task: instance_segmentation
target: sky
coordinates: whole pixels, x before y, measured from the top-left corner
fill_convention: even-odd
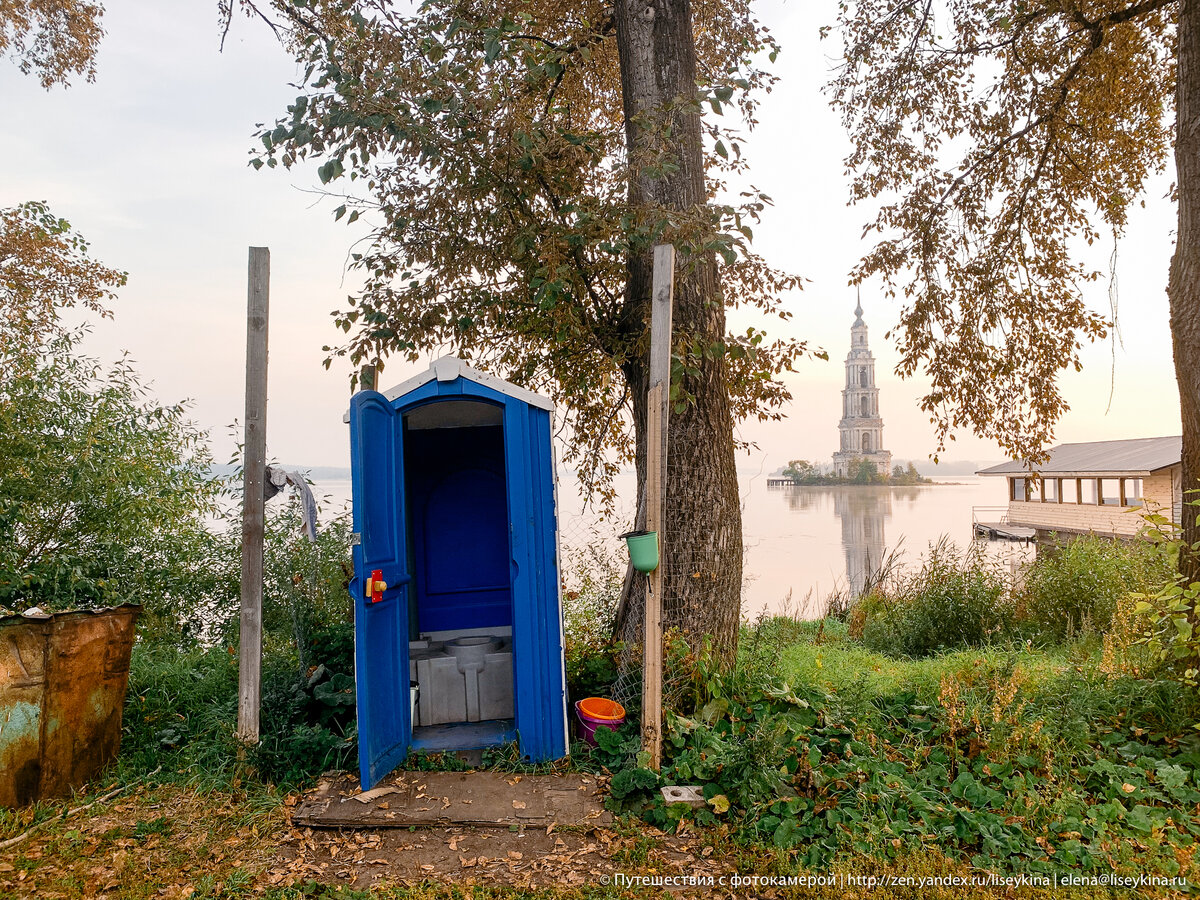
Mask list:
[[[127,350],[162,402],[191,399],[195,421],[211,431],[218,462],[235,452],[230,424],[243,418],[247,247],[267,246],[271,251],[268,455],[283,462],[315,466],[348,466],[348,433],[341,421],[349,396],[349,366],[337,361],[326,371],[322,346],[340,342],[330,314],[356,286],[346,271],[347,254],[367,227],[333,222],[333,202],[318,197],[315,167],[255,171],[247,165],[257,123],[274,121],[296,96],[297,69],[261,23],[238,18],[220,53],[215,1],[109,0],[96,81],[46,91],[6,60],[0,68],[0,207],[43,199],[91,242],[94,257],[130,274],[110,320],[98,323],[86,349],[108,360]],[[785,49],[773,69],[781,80],[761,104],[758,126],[745,143],[753,181],[776,201],[755,231],[757,249],[772,263],[808,278],[807,288],[784,299],[794,319],[771,330],[828,350],[830,361],[806,360],[787,381],[794,397],[783,422],[744,422],[738,433],[761,449],[738,461],[743,469],[775,468],[794,458],[827,461],[837,446],[843,370],[856,296],[846,276],[866,247],[859,239],[867,212],[847,206],[846,136],[821,91],[839,45],[818,39],[818,28],[833,21],[837,5],[832,0],[804,3],[761,3],[758,11]],[[1057,443],[1180,433],[1165,289],[1173,237],[1175,207],[1165,200],[1172,172],[1149,184],[1144,207],[1135,209],[1117,251],[1119,340],[1085,348],[1083,372],[1064,375],[1062,385],[1071,409],[1057,426]],[[925,460],[936,448],[933,428],[917,406],[924,385],[892,375],[898,356],[883,336],[899,316],[899,307],[870,282],[861,291],[875,357],[886,448],[898,459]],[[1004,458],[996,445],[961,433],[942,459],[992,461]],[[396,362],[382,376],[384,387],[403,380],[424,366]],[[1109,285],[1103,281],[1085,289],[1094,309],[1109,309]],[[1091,248],[1089,261],[1106,272],[1112,243]],[[734,328],[757,322],[733,315]]]

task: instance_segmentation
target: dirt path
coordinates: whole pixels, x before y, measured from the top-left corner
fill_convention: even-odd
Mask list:
[[[227,793],[201,793],[172,785],[140,789],[71,819],[55,821],[21,843],[0,853],[0,899],[75,900],[79,898],[188,900],[193,897],[254,897],[311,881],[366,889],[388,885],[436,884],[559,889],[567,897],[579,897],[589,889],[619,882],[618,875],[696,876],[731,872],[730,866],[713,862],[711,847],[693,835],[666,835],[651,828],[536,828],[450,827],[341,830],[292,827],[289,814],[300,798],[254,799]],[[7,825],[0,837],[23,832],[33,811],[25,811]],[[655,888],[635,888],[613,894],[662,896]],[[707,888],[683,893],[720,897],[723,893]]]
[[[428,881],[444,883],[501,885],[524,888],[581,888],[612,884],[618,875],[701,876],[727,874],[733,870],[711,860],[711,848],[693,837],[668,835],[646,827],[629,833],[611,829],[574,830],[450,827],[446,828],[350,830],[289,829],[276,860],[267,873],[267,883],[282,884],[310,879],[362,888],[391,883],[412,884]],[[721,896],[707,889],[705,896]]]

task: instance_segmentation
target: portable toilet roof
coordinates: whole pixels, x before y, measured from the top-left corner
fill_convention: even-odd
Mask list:
[[[375,784],[414,750],[466,750],[516,741],[523,756],[539,762],[566,755],[567,728],[551,402],[545,397],[472,368],[454,357],[443,357],[423,373],[387,391],[361,391],[353,396],[347,418],[350,423],[355,575],[350,588],[355,604],[355,664],[361,780],[365,789]],[[409,697],[412,678],[419,682],[416,718]]]
[[[396,400],[432,381],[451,383],[460,377],[490,388],[498,393],[515,398],[531,406],[544,409],[553,414],[555,407],[551,400],[530,390],[474,368],[459,358],[449,355],[434,360],[428,369],[381,393],[389,400]],[[350,423],[350,414],[348,410],[343,417],[343,423]]]

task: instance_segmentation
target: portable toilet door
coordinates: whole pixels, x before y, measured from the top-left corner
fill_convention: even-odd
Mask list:
[[[353,396],[350,411],[354,545],[355,663],[361,781],[367,790],[403,761],[409,750],[466,750],[517,741],[522,756],[538,762],[561,758],[567,751],[566,693],[558,558],[556,492],[551,435],[553,406],[547,399],[445,357],[422,374],[385,393],[362,391]],[[418,681],[419,706],[410,702],[412,680]]]

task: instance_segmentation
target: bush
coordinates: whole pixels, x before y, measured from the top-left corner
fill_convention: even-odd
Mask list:
[[[853,851],[879,860],[932,849],[981,869],[1010,873],[1096,872],[1189,874],[1190,862],[1181,862],[1200,832],[1190,813],[1200,799],[1198,742],[1190,733],[1197,702],[1194,692],[1170,682],[1111,677],[1078,659],[1054,673],[1037,664],[1045,655],[1029,647],[1012,653],[965,654],[925,692],[899,687],[848,708],[839,695],[742,671],[716,672],[705,655],[672,648],[667,660],[692,672],[691,690],[668,715],[661,777],[627,761],[612,780],[612,806],[637,813],[659,828],[682,828],[684,817],[701,825],[725,824],[723,833],[790,852],[796,864],[823,870]],[[656,787],[671,784],[701,784],[707,805],[696,811],[665,804]],[[826,643],[821,631],[821,646],[834,667],[841,652],[860,653],[846,644]],[[913,669],[938,668],[939,660],[897,663]]]
[[[164,780],[182,774],[220,782],[231,777],[236,765],[237,745],[234,737],[238,692],[238,660],[232,649],[223,646],[180,651],[173,646],[140,642],[133,649],[123,720],[121,763],[140,772],[162,767]]]
[[[354,634],[346,583],[349,554],[349,528],[342,518],[325,523],[314,544],[303,534],[294,499],[267,517],[264,569],[262,707],[259,744],[244,752],[234,738],[237,707],[238,578],[240,573],[240,534],[232,526],[213,534],[208,544],[203,599],[185,618],[201,642],[167,629],[151,629],[134,648],[127,702],[122,760],[138,769],[181,770],[226,782],[249,761],[262,780],[288,784],[301,782],[329,768],[353,764],[356,748],[353,654]]]
[[[1028,569],[1021,597],[1021,618],[1023,626],[1051,640],[1064,641],[1082,634],[1107,632],[1121,598],[1129,593],[1151,591],[1171,578],[1171,567],[1167,556],[1149,542],[1113,540],[1092,536],[1074,538],[1054,550],[1041,553]]]
[[[1012,629],[1013,607],[1008,586],[997,564],[987,558],[982,547],[973,545],[962,551],[944,538],[931,548],[919,571],[910,575],[898,575],[890,584],[881,586],[862,600],[852,618],[864,644],[871,649],[892,655],[918,657],[952,649],[981,647],[1008,635]]]
[[[278,784],[299,784],[330,768],[353,766],[356,752],[354,677],[319,664],[306,678],[299,673],[294,648],[268,645],[263,656],[260,743],[244,751],[235,738],[238,696],[238,661],[234,648],[224,645],[180,651],[171,645],[140,643],[134,647],[124,714],[121,762],[138,773],[162,767],[164,780],[181,776],[227,785],[249,760],[260,780]]]
[[[569,574],[563,592],[564,646],[568,693],[572,701],[591,696],[606,696],[618,676],[617,659],[618,644],[614,641],[613,628],[623,583],[624,564],[615,551],[597,543],[593,543],[584,548]]]
[[[355,685],[352,674],[333,671],[321,663],[306,678],[297,674],[294,656],[278,654],[264,661],[260,742],[250,750],[250,758],[262,778],[275,783],[292,784],[301,783],[330,769],[354,766],[357,752]]]
[[[169,618],[192,597],[191,573],[204,556],[204,518],[214,512],[219,486],[206,476],[211,462],[204,433],[189,422],[185,404],[163,406],[146,398],[146,389],[126,359],[109,368],[76,353],[84,331],[54,330],[49,337],[23,346],[9,340],[0,359],[7,371],[0,383],[0,605],[19,607],[37,605],[51,610],[108,605],[125,601],[143,603],[151,615]]]

